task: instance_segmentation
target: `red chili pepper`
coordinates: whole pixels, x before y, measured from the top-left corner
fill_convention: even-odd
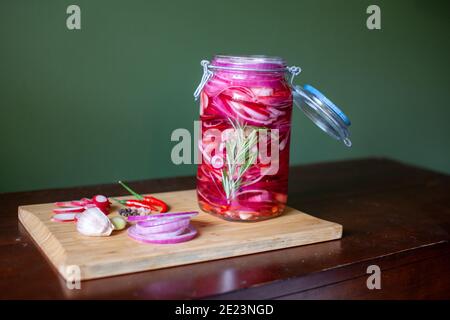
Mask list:
[[[127,206],[134,207],[140,207],[150,209],[152,209],[152,207],[148,204],[143,201],[139,200],[127,200],[126,203]]]
[[[159,213],[163,213],[168,211],[168,207],[166,203],[163,201],[152,196],[145,196],[143,201],[146,203],[148,203],[150,205],[155,205],[161,208]]]
[[[132,199],[128,200],[123,200],[113,199],[116,201],[122,204],[127,206],[132,207],[144,208],[152,210],[156,210],[156,208],[149,203],[143,200],[136,200]]]
[[[166,203],[161,200],[151,196],[147,196],[143,197],[143,196],[137,193],[122,182],[120,180],[119,182],[122,186],[139,200],[133,200],[136,201],[141,201],[141,202],[151,206],[155,205],[156,206],[160,207],[160,213],[163,213],[168,211],[168,207]]]

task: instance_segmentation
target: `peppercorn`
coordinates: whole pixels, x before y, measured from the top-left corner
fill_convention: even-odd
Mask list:
[[[130,216],[137,216],[146,215],[150,213],[151,211],[145,208],[132,208],[128,207],[126,208],[122,208],[118,211],[120,215],[125,217]]]

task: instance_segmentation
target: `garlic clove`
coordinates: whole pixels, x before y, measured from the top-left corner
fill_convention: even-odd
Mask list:
[[[82,213],[78,215],[77,220],[77,230],[82,234],[88,236],[108,236],[113,232],[114,227],[109,219],[98,207],[92,207],[87,209]]]
[[[110,218],[111,223],[113,224],[114,230],[121,230],[125,229],[126,225],[127,225],[127,221],[123,218],[121,216],[118,216]]]

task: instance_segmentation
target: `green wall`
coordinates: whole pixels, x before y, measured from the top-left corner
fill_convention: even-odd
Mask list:
[[[61,1],[2,0],[0,6],[0,145],[0,192],[81,185],[193,174],[195,166],[174,166],[170,160],[171,143],[170,134],[176,128],[183,127],[191,129],[199,113],[192,94],[201,76],[199,61],[216,53],[277,55],[304,68],[297,82],[316,85],[345,110],[352,120],[353,148],[347,149],[318,130],[297,109],[293,117],[292,164],[383,155],[450,174],[450,108],[449,104],[450,6],[448,1],[366,1],[362,0],[286,1],[147,1],[85,1],[81,0]],[[66,9],[69,4],[78,4],[82,11],[82,31],[69,31],[66,27]],[[382,30],[370,31],[366,28],[366,9],[369,4],[378,4],[382,11]]]

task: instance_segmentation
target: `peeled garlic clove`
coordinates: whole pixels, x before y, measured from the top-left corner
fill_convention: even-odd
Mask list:
[[[127,223],[127,221],[123,218],[119,216],[114,217],[110,218],[110,220],[114,227],[114,230],[122,230],[126,227]]]
[[[87,209],[82,213],[77,216],[77,230],[82,234],[88,236],[109,236],[114,228],[111,222],[99,208],[95,207],[92,207]]]

